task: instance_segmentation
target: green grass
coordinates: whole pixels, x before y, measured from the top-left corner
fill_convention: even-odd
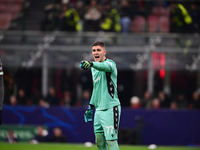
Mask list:
[[[7,143],[0,143],[0,150],[97,150],[96,144],[91,147],[85,147],[84,144],[54,144],[48,143],[38,144],[20,143],[11,144]],[[200,150],[200,148],[198,147],[179,147],[159,146],[155,149],[158,150]],[[120,150],[148,150],[148,146],[136,146],[124,145],[120,145]]]

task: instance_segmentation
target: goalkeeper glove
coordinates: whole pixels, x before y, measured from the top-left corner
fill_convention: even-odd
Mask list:
[[[2,111],[0,109],[0,124],[1,126],[1,121],[2,115]]]
[[[79,67],[83,69],[84,70],[86,70],[93,66],[93,63],[90,61],[81,61]]]
[[[86,123],[88,122],[92,122],[93,108],[95,107],[92,105],[90,103],[87,110],[84,114],[84,119]]]

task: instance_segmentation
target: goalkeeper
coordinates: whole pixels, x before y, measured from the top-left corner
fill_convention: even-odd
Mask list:
[[[3,72],[1,60],[0,58],[0,124],[1,126],[1,121],[2,115],[1,117],[3,104],[4,96],[3,83]]]
[[[93,108],[95,107],[96,109],[94,117],[94,130],[96,141],[97,146],[99,150],[108,150],[108,146],[110,150],[119,150],[117,139],[118,139],[118,129],[121,111],[120,100],[119,102],[117,91],[117,70],[115,62],[109,59],[106,59],[106,55],[105,44],[100,41],[95,41],[92,46],[92,54],[95,62],[85,61],[81,61],[80,66],[83,70],[87,70],[91,67],[92,76],[93,82],[93,90],[91,99],[87,110],[84,115],[85,122],[92,122]]]

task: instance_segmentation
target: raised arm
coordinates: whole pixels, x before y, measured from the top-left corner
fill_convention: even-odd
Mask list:
[[[81,61],[79,67],[85,70],[89,69],[91,67],[95,68],[97,70],[107,72],[113,72],[115,67],[116,67],[115,63],[109,61],[99,62],[84,61]]]
[[[108,61],[106,61],[102,63],[100,62],[93,62],[93,63],[92,67],[100,71],[108,72],[112,72],[114,69],[115,65],[112,63]]]

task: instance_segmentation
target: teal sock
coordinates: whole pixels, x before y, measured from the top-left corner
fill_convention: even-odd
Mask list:
[[[108,139],[107,144],[110,150],[119,150],[118,144],[117,140],[111,140],[113,141],[109,140]]]
[[[96,140],[96,144],[98,148],[98,150],[108,150],[105,137],[102,133],[95,133]]]

